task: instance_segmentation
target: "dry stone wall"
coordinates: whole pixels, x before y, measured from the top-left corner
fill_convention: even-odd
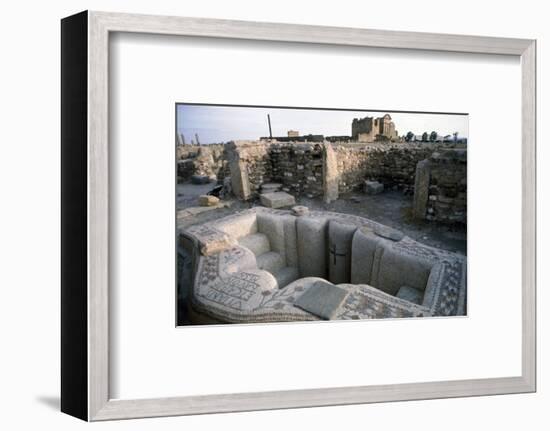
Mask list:
[[[466,224],[467,204],[467,175],[466,152],[463,150],[449,150],[441,152],[436,152],[430,158],[430,179],[428,193],[427,212],[426,219],[446,223],[455,223]]]
[[[466,224],[467,218],[467,154],[465,149],[446,149],[446,150],[434,152],[431,157],[418,163],[416,171],[416,178],[413,211],[414,216],[418,219],[422,219],[449,224]]]
[[[196,157],[198,154],[199,150],[201,147],[200,146],[192,145],[178,145],[180,146],[176,146],[176,156],[177,160],[191,159]]]
[[[271,163],[269,158],[268,147],[265,143],[258,141],[237,141],[228,143],[225,148],[227,157],[233,192],[239,198],[247,200],[258,195],[262,183],[271,181]]]
[[[309,197],[323,196],[323,144],[295,143],[285,143],[283,144],[273,144],[269,145],[268,153],[270,162],[270,180],[283,184],[283,190],[295,195],[306,195]]]
[[[200,146],[194,145],[177,146],[177,150],[178,175],[179,179],[184,181],[188,179],[193,175],[197,175],[213,177],[215,176],[220,183],[224,178],[229,175],[229,168],[227,155],[225,145],[221,144],[214,144],[212,145],[204,145]]]
[[[363,145],[359,144],[341,144],[336,147],[338,161],[339,183],[339,193],[348,193],[362,188],[365,180],[377,181],[383,184],[385,189],[400,189],[406,194],[412,194],[414,189],[416,166],[418,162],[427,158],[440,147],[433,144],[424,144],[402,143],[393,144],[383,143]]]
[[[467,186],[466,181],[466,149],[457,144],[441,143],[328,143],[278,142],[266,140],[230,142],[224,145],[194,146],[178,147],[178,176],[184,180],[195,174],[199,175],[216,176],[219,183],[230,177],[234,194],[239,198],[247,200],[258,196],[263,183],[274,182],[281,183],[284,190],[295,196],[322,197],[328,201],[337,199],[339,195],[362,189],[366,180],[377,181],[383,184],[385,189],[397,189],[414,196],[414,214],[416,218],[448,223],[466,223]]]

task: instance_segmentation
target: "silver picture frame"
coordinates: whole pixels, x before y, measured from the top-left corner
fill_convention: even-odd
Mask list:
[[[536,67],[536,40],[375,30],[286,24],[112,13],[86,11],[61,20],[62,38],[62,280],[61,292],[62,354],[61,411],[87,421],[325,406],[394,401],[536,392],[536,389]],[[521,61],[522,186],[522,370],[519,376],[465,380],[297,390],[232,394],[219,394],[148,399],[111,399],[109,389],[109,46],[109,37],[115,32],[123,32],[318,44],[504,55],[518,57]]]

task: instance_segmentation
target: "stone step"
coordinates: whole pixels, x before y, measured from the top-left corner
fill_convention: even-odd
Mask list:
[[[275,252],[270,251],[259,255],[256,259],[258,268],[269,272],[274,274],[280,270],[284,266],[284,262],[283,258],[280,254]]]
[[[278,183],[265,183],[261,185],[261,189],[262,193],[270,193],[278,191],[282,188],[282,184]]]
[[[287,206],[291,206],[295,205],[295,200],[294,196],[284,192],[274,192],[272,193],[264,193],[260,194],[260,199],[263,206],[270,208],[274,208],[274,209],[283,207]]]
[[[256,233],[242,237],[238,241],[240,245],[247,248],[257,257],[261,255],[270,251],[270,245],[268,237],[264,234],[260,233]]]
[[[274,274],[273,274],[278,284],[278,288],[282,288],[299,278],[299,272],[297,267],[292,267],[288,266],[282,268]]]
[[[364,184],[364,189],[366,194],[372,195],[382,193],[384,190],[384,185],[381,183],[377,181],[365,181]]]

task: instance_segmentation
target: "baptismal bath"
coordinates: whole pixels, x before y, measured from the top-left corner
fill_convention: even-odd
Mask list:
[[[466,315],[466,258],[462,255],[423,244],[390,227],[359,216],[325,211],[310,211],[301,205],[288,210],[255,207],[207,223],[193,225],[181,231],[178,238],[179,256],[179,297],[189,324],[280,322],[302,321],[460,316]]]

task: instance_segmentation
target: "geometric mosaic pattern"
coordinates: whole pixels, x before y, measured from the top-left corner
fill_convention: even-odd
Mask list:
[[[238,245],[215,225],[222,223],[238,222],[240,216],[261,212],[267,212],[274,215],[290,215],[289,211],[256,207],[204,225],[191,226],[183,234],[194,240],[197,245],[195,256],[195,275],[190,304],[194,310],[222,322],[239,323],[320,320],[319,317],[294,306],[295,299],[315,283],[323,280],[316,277],[301,278],[280,289],[276,288],[276,281],[271,274],[256,267],[255,256],[247,249]],[[338,286],[350,292],[338,310],[335,319],[369,319],[464,315],[466,300],[466,262],[464,256],[427,246],[406,236],[392,245],[398,252],[429,259],[439,264],[432,292],[431,305],[426,307],[393,296],[366,284],[339,284]],[[371,220],[347,214],[311,211],[309,217],[329,218],[360,226],[376,227],[381,225]],[[218,244],[227,243],[226,248],[221,251],[205,255],[199,251],[208,248],[208,241]]]

